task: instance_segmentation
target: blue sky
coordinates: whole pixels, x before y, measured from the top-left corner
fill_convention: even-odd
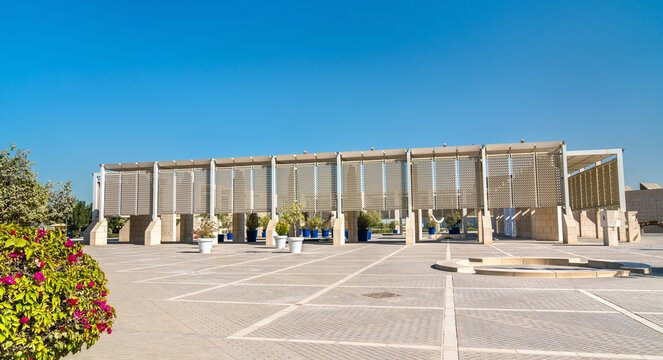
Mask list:
[[[663,129],[663,2],[618,1],[370,2],[163,2],[136,1],[88,2],[37,2],[4,1],[0,5],[0,147],[7,148],[10,142],[31,150],[41,181],[74,181],[76,195],[91,200],[91,174],[102,163],[165,160],[354,150],[479,144],[527,141],[567,140],[569,149],[625,148],[626,184],[636,186],[640,181],[663,183],[661,134]]]

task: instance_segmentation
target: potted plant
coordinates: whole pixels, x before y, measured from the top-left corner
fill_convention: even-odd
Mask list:
[[[257,238],[258,228],[260,225],[260,218],[258,214],[256,213],[251,213],[247,219],[246,223],[247,231],[246,235],[247,237],[247,242],[256,242]]]
[[[271,217],[268,215],[264,215],[264,216],[260,218],[260,227],[262,227],[262,237],[265,238],[266,236],[266,230],[268,226],[270,221],[271,221]]]
[[[311,217],[309,218],[306,223],[307,227],[310,229],[312,238],[317,238],[319,233],[318,232],[319,227],[322,225],[323,221],[320,217],[316,215],[317,216]]]
[[[280,219],[288,224],[289,228],[289,232],[292,236],[288,237],[287,239],[291,253],[300,253],[302,249],[302,245],[304,238],[295,236],[298,230],[298,227],[303,219],[303,216],[301,212],[303,206],[296,200],[292,205],[288,207],[284,206],[281,210]]]
[[[459,211],[455,211],[449,216],[445,217],[445,222],[447,226],[449,229],[449,234],[460,234],[460,227],[458,226],[462,221],[462,216]]]
[[[376,228],[380,228],[382,225],[382,218],[379,212],[375,210],[371,210],[367,212],[366,211],[367,218],[368,216],[369,223],[367,235],[367,239],[369,240],[372,238],[372,234],[371,229]]]
[[[283,220],[279,220],[275,226],[275,230],[278,235],[274,236],[275,241],[275,245],[277,249],[283,249],[285,248],[287,236],[289,228],[290,227],[288,223]]]
[[[320,226],[320,227],[322,231],[322,237],[327,238],[329,237],[330,233],[331,221],[333,220],[329,219],[328,220],[323,222]]]
[[[358,216],[357,220],[358,236],[358,242],[368,242],[368,232],[371,224],[371,220],[367,213],[363,211],[361,211]]]
[[[211,220],[208,216],[200,216],[200,224],[198,228],[193,231],[194,235],[194,239],[198,242],[199,248],[200,253],[210,253],[212,248],[213,241],[216,239],[215,232],[218,231],[218,226],[215,221]]]
[[[435,219],[431,216],[429,216],[427,222],[428,231],[429,235],[434,235],[435,233],[435,229],[436,223]]]
[[[396,220],[394,220],[389,223],[389,227],[393,232],[394,234],[398,234],[398,228],[399,222]]]
[[[225,234],[221,233],[221,229],[227,229],[229,226],[229,218],[228,214],[218,214],[217,217],[217,221],[219,225],[219,231],[217,236],[218,240],[218,244],[224,242]]]

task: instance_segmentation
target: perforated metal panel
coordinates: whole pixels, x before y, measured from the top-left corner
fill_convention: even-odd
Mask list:
[[[316,211],[316,194],[315,173],[316,169],[314,164],[304,163],[306,164],[297,164],[296,177],[296,197],[300,204],[301,204],[304,211]]]
[[[615,158],[613,160],[603,163],[574,175],[569,177],[570,197],[571,205],[573,209],[590,209],[615,206],[619,206],[619,193],[617,175],[617,163]]]
[[[120,216],[120,207],[121,185],[121,173],[113,173],[107,172],[105,176],[104,206],[104,212],[105,216]]]
[[[138,176],[137,172],[133,171],[121,172],[121,180],[120,215],[136,215],[137,199],[138,181],[137,176]]]
[[[512,154],[512,173],[513,195],[513,207],[537,207],[537,202],[536,180],[535,163],[535,154]]]
[[[317,204],[318,211],[332,211],[336,210],[337,204],[337,195],[336,186],[337,174],[336,163],[317,163],[317,174],[318,196]]]
[[[384,165],[385,167],[385,201],[387,210],[407,209],[407,183],[406,170],[407,162],[400,160],[386,160]]]
[[[490,155],[486,157],[487,166],[488,203],[490,208],[508,208],[512,207],[512,192],[510,170],[510,160],[509,155]]]
[[[137,199],[137,206],[135,215],[148,215],[152,213],[152,202],[153,188],[152,184],[153,176],[152,171],[139,171],[137,174],[138,178]]]
[[[158,178],[158,195],[157,210],[158,214],[175,214],[175,174],[174,170],[160,170]]]
[[[289,206],[293,204],[295,199],[295,181],[296,177],[294,164],[277,164],[276,183],[277,205],[277,210],[281,209],[285,206]]]
[[[598,199],[598,190],[597,171],[596,167],[589,169],[588,173],[587,171],[587,176],[589,177],[590,181],[590,190],[591,198],[590,207],[594,208],[598,207],[599,202]]]
[[[182,170],[176,170],[176,214],[193,214],[193,173],[191,169],[184,169]]]
[[[411,163],[412,165],[412,203],[413,209],[431,209],[435,207],[433,187],[433,158],[422,158],[420,159],[413,159]]]
[[[215,190],[215,213],[231,213],[233,205],[233,168],[229,167],[225,168],[221,168],[217,167],[216,170],[215,183],[216,181]]]
[[[619,191],[618,172],[617,159],[610,161],[606,163],[609,170],[610,176],[609,174],[610,180],[610,192],[611,196],[610,205],[620,205],[619,202],[620,197],[619,196]]]
[[[348,161],[342,163],[342,169],[343,173],[342,184],[343,189],[342,198],[342,207],[343,211],[355,211],[362,210],[361,166],[361,162],[352,162]]]
[[[435,157],[435,180],[436,186],[435,209],[458,209],[458,204],[457,175],[456,157]]]
[[[234,209],[234,213],[249,213],[252,209],[252,198],[251,194],[252,190],[251,181],[251,175],[252,171],[251,167],[244,166],[235,168],[234,189],[233,197]]]
[[[253,167],[253,186],[254,194],[253,211],[260,212],[266,212],[271,211],[271,165],[257,165]]]
[[[539,207],[547,207],[563,205],[562,182],[561,157],[561,153],[536,153],[537,177],[537,195]]]
[[[458,157],[459,182],[459,208],[478,208],[482,206],[482,201],[481,162],[481,158],[477,157]]]
[[[384,195],[384,184],[383,163],[380,159],[379,161],[365,161],[363,166],[364,174],[364,208],[368,210],[385,210]]]
[[[194,214],[209,214],[209,203],[210,195],[209,197],[210,187],[210,169],[194,169],[193,192],[193,204]]]
[[[609,174],[605,174],[608,172],[606,167],[604,165],[600,165],[596,167],[597,176],[598,202],[598,206],[605,207],[609,202],[610,197],[609,190]]]

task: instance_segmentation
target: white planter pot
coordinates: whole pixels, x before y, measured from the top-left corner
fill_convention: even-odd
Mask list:
[[[287,238],[289,245],[289,249],[291,253],[301,253],[302,248],[302,244],[304,239],[303,237],[289,237]]]
[[[284,249],[286,245],[287,235],[282,235],[284,236],[278,235],[274,235],[275,245],[277,249]]]
[[[210,253],[212,248],[213,243],[215,239],[211,238],[199,238],[197,240],[199,247],[199,252],[202,253]]]

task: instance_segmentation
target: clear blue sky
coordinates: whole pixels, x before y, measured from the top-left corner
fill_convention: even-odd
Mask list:
[[[663,1],[576,1],[342,2],[188,2],[110,1],[52,2],[5,1],[0,4],[0,147],[7,148],[10,142],[32,150],[41,181],[74,181],[76,195],[90,201],[91,173],[106,163],[316,152],[437,146],[531,141],[568,140],[569,149],[625,148],[626,184],[634,186],[643,181],[663,183],[661,135],[663,128]]]

